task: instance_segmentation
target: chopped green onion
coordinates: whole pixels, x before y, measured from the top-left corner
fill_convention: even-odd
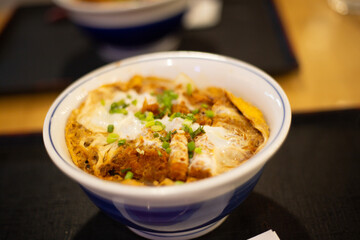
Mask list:
[[[114,125],[113,124],[109,124],[107,127],[107,131],[108,133],[112,133],[114,130]]]
[[[101,99],[101,105],[105,106],[105,100],[103,99]]]
[[[155,126],[151,126],[151,130],[157,132],[163,130],[163,127],[159,125],[153,125]]]
[[[133,173],[131,171],[127,171],[127,172],[124,178],[125,180],[129,179],[132,179],[133,177]]]
[[[169,120],[172,121],[174,118],[181,117],[183,114],[179,112],[175,112],[177,113],[174,113],[171,115]]]
[[[132,101],[131,104],[135,106],[137,105],[137,99],[136,99]]]
[[[206,109],[209,107],[208,105],[203,103],[202,105],[201,103],[201,107],[202,107]]]
[[[107,143],[112,143],[116,141],[119,137],[119,135],[115,133],[110,133],[107,137]]]
[[[154,114],[151,112],[146,112],[146,116],[145,121],[153,121],[154,119]]]
[[[172,132],[170,130],[166,135],[165,137],[160,137],[160,140],[163,142],[169,142],[170,141],[172,136]],[[174,134],[176,133],[175,131]]]
[[[214,117],[214,112],[211,110],[206,110],[205,113],[207,117],[212,118]]]
[[[139,111],[134,114],[135,116],[136,117],[140,120],[145,120],[146,116],[145,114],[140,111]]]
[[[194,149],[194,152],[198,154],[199,154],[203,151],[202,150],[200,147],[198,147]]]
[[[178,98],[178,94],[177,94],[172,90],[165,90],[162,94],[158,94],[157,97],[157,101],[159,104],[161,109],[161,113],[164,115],[168,113],[171,113],[172,104],[172,100],[174,100]]]
[[[192,141],[187,144],[188,150],[189,152],[193,152],[195,149],[195,143],[196,142]]]
[[[194,114],[190,113],[188,113],[185,118],[186,119],[188,119],[194,121],[195,119]]]
[[[160,150],[157,150],[159,156],[162,157],[162,154]]]
[[[130,99],[133,97],[129,94],[127,94],[127,98]]]
[[[122,139],[118,141],[118,146],[121,146],[125,144],[126,143],[126,139]]]
[[[159,137],[159,133],[155,132],[154,131],[153,135],[155,138]]]
[[[110,109],[109,113],[111,114],[118,113],[126,115],[128,114],[128,111],[126,109],[122,108],[112,108],[114,109]]]
[[[162,144],[162,147],[165,149],[169,148],[170,146],[169,142],[164,141]]]
[[[166,153],[170,154],[171,150],[171,148],[167,148],[165,149]]]
[[[125,105],[125,101],[126,100],[122,99],[119,101],[114,103],[116,104],[120,106],[121,106]]]
[[[194,131],[192,132],[194,133],[190,133],[192,138],[194,138],[201,133],[205,133],[204,126],[200,126]]]
[[[199,109],[194,109],[196,110],[192,110],[192,114],[194,114],[194,115],[199,113]]]
[[[183,125],[186,125],[190,127],[190,126],[193,122],[193,121],[189,119],[185,119],[183,122]]]
[[[193,133],[193,132],[192,128],[188,125],[183,124],[183,128],[182,129],[186,132],[192,135]]]
[[[191,96],[193,91],[192,86],[189,82],[186,86],[187,95]]]
[[[131,170],[133,168],[126,168],[121,170],[120,169],[121,173],[124,173]]]
[[[157,121],[155,121],[155,125],[162,126],[164,127],[165,126],[161,123],[163,122]]]
[[[184,182],[179,180],[177,180],[177,182],[176,180],[174,184],[176,185],[180,185],[184,184]]]
[[[121,113],[127,115],[128,112],[126,111],[128,110],[124,109],[130,105],[126,103],[124,99],[121,99],[121,100],[117,102],[113,102],[111,105],[109,112],[111,114],[117,113]]]
[[[146,122],[145,127],[150,127],[155,125],[155,121],[154,120]]]

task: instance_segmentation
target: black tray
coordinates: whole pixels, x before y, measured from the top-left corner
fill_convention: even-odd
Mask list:
[[[85,74],[107,63],[99,57],[95,43],[90,40],[66,18],[58,21],[50,21],[56,9],[53,5],[37,6],[22,7],[17,10],[8,25],[0,36],[0,93],[12,93],[42,91],[61,90],[73,81]],[[211,52],[234,57],[248,62],[260,68],[273,75],[285,73],[297,67],[297,62],[290,48],[275,8],[272,2],[268,0],[225,0],[223,3],[222,20],[216,27],[200,30],[183,30],[180,34],[181,41],[177,50],[189,50]]]

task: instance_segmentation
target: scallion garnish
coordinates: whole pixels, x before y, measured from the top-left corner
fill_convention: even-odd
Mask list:
[[[115,142],[119,137],[119,135],[115,133],[110,133],[109,135],[108,133],[107,139],[107,143],[110,143],[108,144]]]
[[[189,152],[193,152],[195,149],[195,143],[196,142],[192,141],[187,144],[188,150]]]
[[[126,141],[126,139],[122,139],[118,141],[118,146],[120,146],[125,145]]]
[[[170,141],[172,136],[172,132],[170,130],[166,135],[165,137],[160,137],[160,140],[163,142],[169,142]],[[174,133],[175,135],[175,132]]]
[[[136,117],[140,120],[145,120],[146,116],[146,114],[141,112],[142,111],[139,111],[134,114],[135,116]]]
[[[121,173],[125,173],[131,170],[133,168],[126,168],[121,170],[120,169]]]
[[[191,135],[193,134],[193,130],[192,129],[189,125],[183,124],[182,130],[183,128],[183,130]]]
[[[191,111],[193,113],[191,114],[195,114],[194,115],[199,113],[199,109],[195,109]]]
[[[182,117],[183,114],[179,112],[175,112],[177,113],[174,113],[171,115],[169,120],[171,121],[175,118],[180,117]]]
[[[127,110],[125,108],[129,106],[130,105],[126,103],[124,99],[121,100],[117,102],[114,102],[111,104],[109,112],[110,114],[119,113],[126,115],[128,114]]]
[[[199,147],[196,147],[194,150],[195,153],[200,154],[202,151],[203,150]]]
[[[153,125],[152,127],[151,125],[151,130],[155,132],[162,131],[163,129],[164,128],[160,125]]]
[[[177,94],[172,90],[166,90],[162,93],[157,95],[157,102],[159,103],[161,111],[161,113],[160,115],[170,114],[171,112],[172,104],[172,100],[174,100],[178,98],[178,94]]]
[[[194,133],[190,133],[192,138],[194,139],[195,137],[201,133],[205,133],[204,126],[200,126],[194,131],[192,132]]]
[[[197,119],[195,118],[193,113],[188,113],[185,118],[186,119],[194,121]]]
[[[169,148],[170,146],[169,142],[164,141],[162,144],[162,147],[165,149]]]
[[[145,121],[153,121],[154,119],[154,114],[151,112],[147,112],[145,113],[146,115]]]
[[[206,116],[210,118],[213,118],[214,116],[214,112],[211,110],[206,110],[205,113]]]
[[[201,107],[205,108],[206,110],[209,106],[207,104],[203,103],[202,105],[201,103]]]
[[[154,120],[146,122],[145,127],[151,127],[155,125],[155,121]]]
[[[190,127],[193,122],[193,121],[189,119],[185,119],[183,122],[183,125],[186,125]]]
[[[107,127],[107,131],[108,133],[112,133],[114,130],[114,125],[113,124],[109,124]]]
[[[193,91],[192,85],[189,83],[186,85],[186,89],[187,95],[191,96]]]
[[[131,171],[127,171],[127,172],[124,178],[125,180],[129,179],[132,179],[133,177],[133,173]]]

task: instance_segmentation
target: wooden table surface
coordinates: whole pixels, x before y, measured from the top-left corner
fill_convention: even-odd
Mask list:
[[[290,101],[294,113],[310,113],[322,111],[328,111],[360,108],[360,16],[343,16],[330,9],[326,0],[274,0],[290,42],[299,64],[299,69],[290,73],[275,77],[285,91]],[[50,92],[48,93],[24,94],[0,96],[0,134],[16,134],[41,132],[44,119],[47,111],[59,92]],[[5,26],[11,14],[12,9],[5,8],[0,10],[0,29]]]

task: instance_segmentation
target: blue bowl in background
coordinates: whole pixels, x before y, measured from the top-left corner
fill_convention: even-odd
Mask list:
[[[176,48],[178,41],[171,44],[164,44],[161,40],[174,35],[181,29],[183,17],[187,9],[187,0],[149,0],[102,2],[86,2],[78,0],[53,0],[55,4],[64,9],[67,13],[71,21],[90,37],[93,41],[99,45],[106,45],[110,46],[114,49],[136,49],[136,52],[129,52],[124,56],[127,57],[136,54],[154,51],[174,50]],[[160,42],[163,46],[159,47]],[[116,58],[108,60],[117,60]]]

